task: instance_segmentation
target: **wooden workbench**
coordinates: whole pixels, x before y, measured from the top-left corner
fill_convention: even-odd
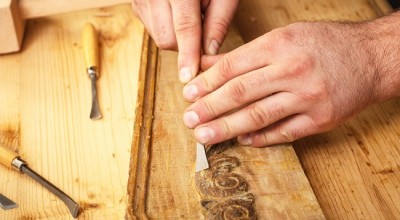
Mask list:
[[[84,209],[80,219],[119,219],[136,216],[181,218],[200,217],[199,204],[187,184],[192,183],[193,175],[191,164],[194,160],[194,150],[183,146],[194,141],[189,130],[184,130],[185,138],[176,146],[170,143],[182,135],[176,133],[184,126],[176,126],[174,130],[163,128],[165,122],[179,124],[179,116],[185,105],[179,102],[181,86],[174,77],[177,54],[163,51],[158,52],[147,38],[143,27],[137,19],[132,16],[129,5],[78,12],[29,21],[24,47],[22,53],[0,56],[0,142],[19,152],[32,167],[79,202]],[[249,158],[257,154],[257,161],[243,161],[244,166],[250,174],[241,173],[249,180],[253,167],[268,165],[275,169],[264,174],[280,176],[266,190],[265,203],[259,204],[271,218],[304,218],[309,217],[335,219],[357,218],[361,219],[400,218],[400,191],[399,187],[400,163],[398,116],[399,101],[393,100],[369,108],[351,121],[328,133],[311,137],[295,142],[296,156],[291,145],[255,150],[241,147],[239,151]],[[261,0],[241,3],[235,22],[246,42],[274,28],[301,20],[330,19],[344,19],[357,20],[376,17],[390,10],[383,1],[354,0],[318,1]],[[69,218],[69,213],[61,202],[47,191],[28,178],[1,167],[0,192],[18,203],[20,208],[5,212],[0,209],[0,219]],[[103,63],[101,77],[98,83],[100,104],[105,118],[100,121],[90,121],[88,117],[90,102],[90,85],[84,69],[79,38],[81,25],[87,21],[93,21],[100,31]],[[227,39],[229,49],[236,48],[241,42],[236,33]],[[158,84],[142,72],[163,73]],[[311,188],[299,164],[298,157],[311,184]],[[145,115],[149,111],[165,117],[153,119],[154,114]],[[186,156],[183,161],[176,161],[182,151]],[[268,163],[262,160],[266,153],[270,155]],[[176,179],[182,182],[165,181],[161,178],[172,180]],[[146,98],[153,95],[152,104]],[[153,149],[146,149],[151,141]],[[229,152],[241,158],[236,151]],[[139,122],[135,115],[143,116]],[[147,129],[150,124],[155,130]],[[142,187],[152,187],[146,191]],[[291,192],[284,194],[285,189]],[[277,175],[284,171],[285,175]]]
[[[73,198],[83,209],[80,219],[123,219],[125,215],[129,164],[137,95],[138,73],[140,68],[142,44],[144,29],[141,23],[133,15],[129,5],[76,12],[32,20],[28,22],[22,52],[0,56],[0,143],[17,152],[28,162],[29,166]],[[15,201],[20,207],[5,211],[0,209],[0,219],[69,219],[71,216],[63,203],[47,190],[26,176],[0,165],[0,193]],[[103,116],[102,120],[94,121],[89,119],[91,100],[90,80],[86,72],[81,45],[81,29],[86,22],[92,22],[98,29],[101,49],[100,58],[101,62],[100,77],[97,82],[100,106]]]

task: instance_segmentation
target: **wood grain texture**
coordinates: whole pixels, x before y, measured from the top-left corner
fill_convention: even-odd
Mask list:
[[[184,86],[178,81],[177,70],[177,52],[160,51],[156,58],[155,44],[150,41],[145,62],[147,69],[141,73],[148,75],[139,77],[148,83],[140,81],[138,83],[149,86],[140,86],[139,94],[144,94],[142,98],[143,102],[138,104],[136,123],[141,127],[136,127],[132,151],[132,159],[130,167],[129,202],[132,206],[128,210],[128,219],[138,218],[143,219],[147,218],[178,219],[203,219],[206,214],[202,212],[201,196],[195,186],[195,164],[196,144],[191,130],[187,129],[182,122],[182,114],[188,103],[184,102],[181,91]],[[234,173],[243,177],[248,185],[248,192],[254,195],[254,205],[258,218],[285,219],[325,219],[323,214],[291,145],[283,145],[275,147],[254,149],[233,144],[224,154],[238,159],[241,165],[235,168]],[[238,33],[233,29],[230,33],[224,46],[225,51],[235,48],[243,43]],[[155,86],[153,94],[150,88]]]
[[[116,7],[92,10],[32,20],[28,22],[24,47],[21,53],[0,56],[0,143],[17,152],[29,163],[30,167],[45,177],[77,201],[84,209],[79,219],[123,219],[126,211],[128,171],[133,130],[135,116],[134,112],[138,85],[138,79],[144,30],[143,26],[132,14],[130,4]],[[0,192],[17,203],[19,208],[6,211],[0,210],[0,219],[70,219],[70,215],[64,204],[48,191],[29,178],[3,166],[0,166],[1,179],[0,184]],[[104,118],[95,122],[89,119],[91,100],[90,81],[87,76],[81,44],[81,29],[86,22],[92,22],[99,31],[101,72],[97,82],[100,105]]]
[[[294,143],[295,149],[327,219],[400,219],[400,149],[399,126],[400,122],[399,111],[400,101],[396,99],[370,107],[350,121],[330,132],[303,139]],[[309,0],[297,1],[288,1],[274,0],[260,1],[242,2],[236,21],[243,37],[248,41],[273,29],[296,21],[311,20],[351,20],[355,21],[374,18],[390,11],[389,5],[383,0],[359,0],[313,1]]]

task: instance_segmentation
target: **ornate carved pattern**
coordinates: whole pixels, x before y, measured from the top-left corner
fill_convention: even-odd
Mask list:
[[[234,173],[234,169],[240,166],[240,161],[235,157],[227,155],[223,153],[226,149],[233,145],[232,141],[223,144],[213,145],[207,149],[207,155],[210,167],[209,169],[201,171],[195,174],[195,184],[201,198],[201,203],[206,219],[256,219],[256,213],[254,207],[254,196],[248,192],[248,185],[245,179],[237,173]]]

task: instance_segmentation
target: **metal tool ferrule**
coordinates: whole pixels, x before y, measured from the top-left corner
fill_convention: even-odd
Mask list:
[[[92,76],[96,76],[97,79],[97,67],[96,66],[92,66],[88,68],[87,71],[87,72],[89,76],[90,79],[91,77]]]
[[[12,161],[11,165],[12,163],[12,167],[21,172],[22,172],[22,166],[27,165],[27,163],[18,157],[17,157]]]

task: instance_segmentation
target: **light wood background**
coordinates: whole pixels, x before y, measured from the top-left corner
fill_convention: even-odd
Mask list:
[[[138,78],[144,29],[141,23],[133,17],[130,4],[111,8],[91,10],[37,19],[28,22],[23,50],[18,53],[0,56],[0,142],[17,151],[28,162],[29,166],[64,191],[81,205],[84,209],[81,219],[124,219],[126,209],[128,172],[134,120]],[[0,192],[19,204],[18,208],[6,211],[0,210],[0,219],[26,219],[71,218],[69,212],[60,200],[28,177],[0,165]],[[90,81],[86,73],[80,39],[82,25],[90,20],[98,28],[101,48],[101,66],[98,87],[100,107],[104,118],[95,122],[89,119],[91,103]]]
[[[396,99],[370,107],[347,123],[330,132],[303,139],[294,143],[295,149],[321,206],[328,219],[400,219],[400,119],[400,100]],[[356,21],[374,18],[388,13],[391,9],[385,0],[345,0],[325,1],[305,0],[299,1],[279,0],[242,1],[236,18],[236,22],[243,37],[247,42],[261,35],[270,30],[296,21],[313,20],[349,20]]]

